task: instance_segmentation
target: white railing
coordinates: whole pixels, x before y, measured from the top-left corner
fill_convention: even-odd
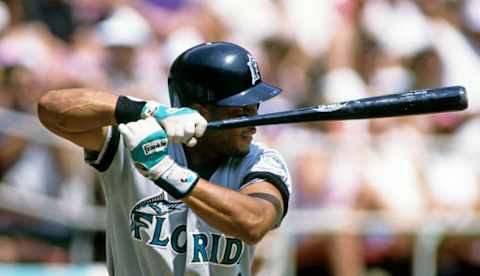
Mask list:
[[[270,243],[272,246],[263,257],[267,260],[266,266],[272,271],[270,275],[294,275],[296,265],[295,260],[295,240],[299,235],[312,234],[331,234],[337,232],[348,233],[349,229],[356,229],[351,234],[364,235],[374,235],[376,231],[367,225],[386,224],[395,220],[395,216],[388,212],[358,211],[331,209],[295,209],[290,211],[279,229],[274,234],[276,239]],[[472,214],[452,212],[454,213],[426,213],[418,223],[391,228],[390,235],[403,234],[409,234],[414,237],[413,256],[413,266],[412,270],[414,276],[437,276],[437,254],[438,246],[446,234],[459,234],[467,236],[474,236],[480,234],[480,216]],[[353,220],[356,227],[352,228],[345,227],[346,223],[351,225]]]

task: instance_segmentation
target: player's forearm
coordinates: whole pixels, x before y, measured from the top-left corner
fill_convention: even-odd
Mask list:
[[[108,93],[84,89],[65,89],[63,90],[55,90],[47,92],[40,100],[38,104],[38,114],[39,118],[44,125],[67,132],[83,132],[109,125],[117,124],[114,115],[117,98],[117,96]]]
[[[269,211],[273,206],[266,201],[243,194],[208,182],[200,178],[199,182],[189,195],[182,200],[198,215],[210,225],[226,234],[236,237],[248,243],[256,243],[261,240],[266,233],[271,229],[274,222],[274,218]]]

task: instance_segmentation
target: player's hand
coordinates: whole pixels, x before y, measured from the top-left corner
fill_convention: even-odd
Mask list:
[[[119,124],[119,130],[131,154],[136,168],[145,176],[153,180],[155,180],[169,168],[174,161],[168,156],[167,147],[168,142],[166,133],[153,117],[148,117],[148,118],[125,124]]]
[[[160,187],[176,198],[182,198],[194,187],[198,180],[198,175],[194,172],[180,166],[169,156],[167,147],[168,141],[166,133],[153,117],[149,117],[137,121],[119,125],[119,130],[125,142],[130,153],[135,166],[140,173],[154,181]]]
[[[190,147],[194,146],[198,143],[197,139],[203,136],[207,126],[207,121],[195,110],[187,107],[179,108],[173,108],[161,105],[154,102],[147,102],[142,113],[143,118],[150,116],[154,117],[166,132],[170,143],[183,143]]]

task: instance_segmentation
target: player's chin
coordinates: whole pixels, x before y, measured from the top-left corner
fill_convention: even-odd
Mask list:
[[[249,148],[245,149],[239,149],[234,153],[230,156],[237,157],[242,157],[246,156],[249,152]]]
[[[243,156],[249,153],[250,147],[250,145],[252,141],[251,139],[242,139],[237,145],[235,154],[233,155],[239,156]]]

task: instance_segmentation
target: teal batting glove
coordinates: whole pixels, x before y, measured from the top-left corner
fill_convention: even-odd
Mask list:
[[[199,177],[198,174],[186,168],[180,166],[169,156],[167,147],[168,141],[167,134],[153,117],[148,118],[125,124],[120,124],[119,127],[120,132],[130,152],[135,166],[140,173],[152,180],[169,194],[178,199],[185,197],[191,191],[198,181]]]
[[[196,146],[198,138],[202,137],[207,127],[207,121],[195,110],[187,107],[179,108],[173,108],[162,105],[152,101],[147,101],[142,110],[141,118],[154,117],[166,132],[170,143],[183,143],[190,147]]]

